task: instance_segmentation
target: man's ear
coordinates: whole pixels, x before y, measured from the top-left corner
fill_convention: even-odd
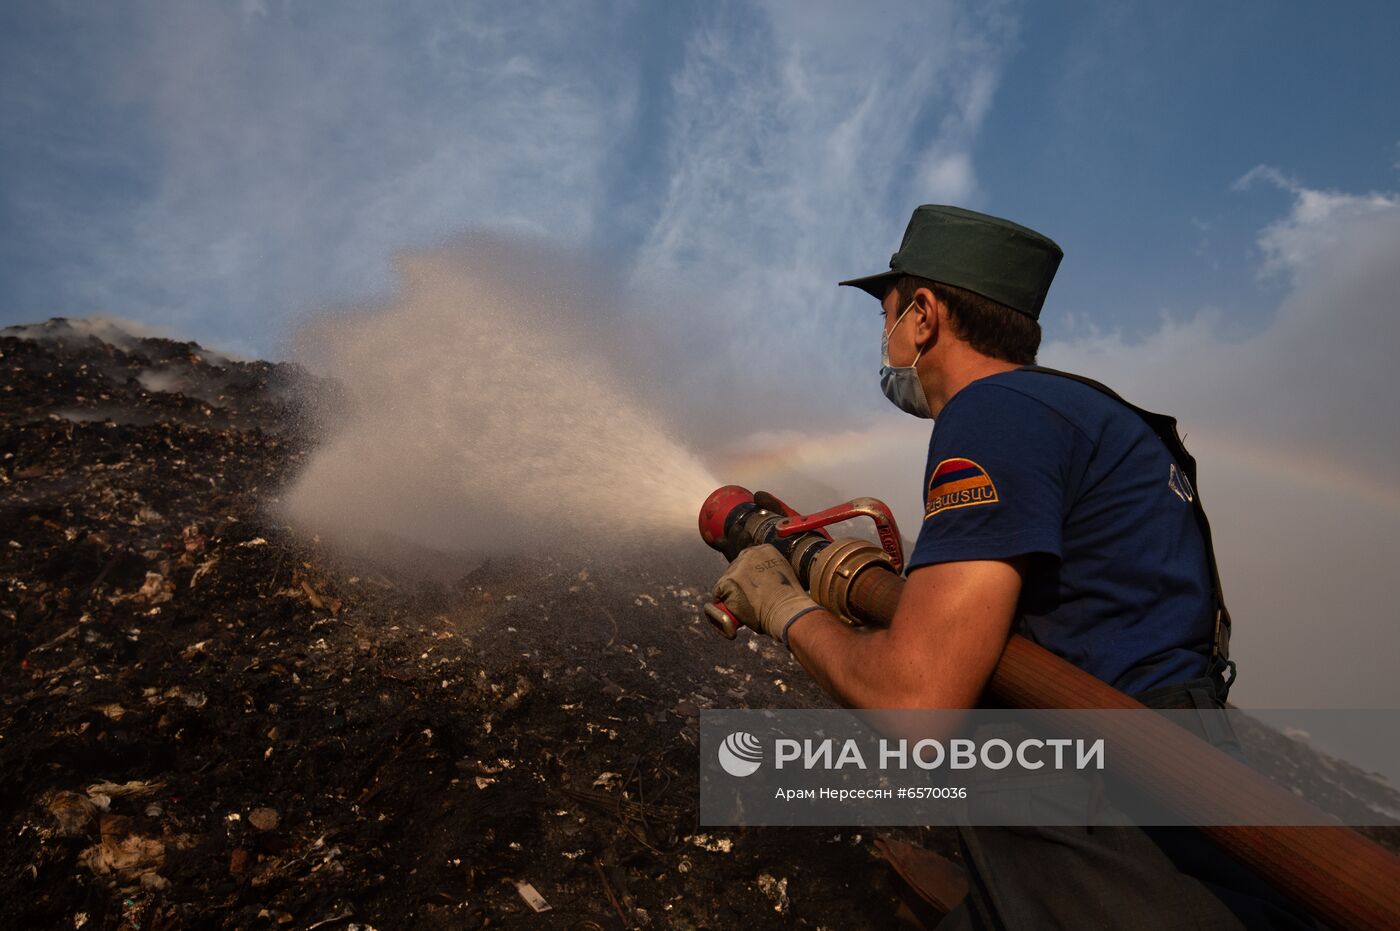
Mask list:
[[[947,309],[945,304],[938,299],[929,288],[918,288],[915,293],[913,299],[915,303],[917,319],[915,336],[917,345],[927,347],[933,344],[942,330],[947,324]]]

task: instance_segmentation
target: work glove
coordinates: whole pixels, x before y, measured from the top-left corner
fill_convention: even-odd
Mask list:
[[[773,545],[764,544],[744,549],[717,582],[714,588],[715,599],[723,602],[737,619],[747,626],[787,644],[786,636],[789,625],[799,617],[820,607],[803,589],[791,565]]]

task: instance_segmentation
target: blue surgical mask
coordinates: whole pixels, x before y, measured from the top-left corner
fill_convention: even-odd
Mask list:
[[[905,412],[918,417],[929,419],[933,416],[916,369],[917,363],[923,352],[922,346],[918,351],[912,364],[900,367],[891,366],[888,354],[889,332],[882,334],[882,353],[881,386],[883,392],[890,401]],[[912,300],[898,318],[889,333],[894,331],[913,306]]]

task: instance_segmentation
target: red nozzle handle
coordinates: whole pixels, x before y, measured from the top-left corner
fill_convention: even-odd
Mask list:
[[[850,501],[810,515],[790,517],[777,525],[777,536],[786,537],[809,531],[818,531],[829,525],[863,516],[871,518],[875,525],[881,546],[890,558],[897,573],[903,572],[904,560],[900,536],[894,516],[886,504],[872,497],[858,497]]]
[[[728,639],[735,639],[738,629],[742,624],[729,610],[722,600],[704,605],[704,613],[713,626],[724,636]]]

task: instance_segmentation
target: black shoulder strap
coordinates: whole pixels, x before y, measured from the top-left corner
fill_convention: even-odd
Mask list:
[[[1231,619],[1225,604],[1209,523],[1196,487],[1197,479],[1196,462],[1186,449],[1179,435],[1175,418],[1143,409],[1128,402],[1104,384],[1083,376],[1041,366],[1023,366],[1020,370],[1058,376],[1082,383],[1117,401],[1136,413],[1163,442],[1177,466],[1171,477],[1173,491],[1190,502],[1206,549],[1215,605],[1215,620],[1210,673],[1222,691],[1221,699],[1235,678],[1235,664],[1229,660],[1229,642],[1231,630]]]

